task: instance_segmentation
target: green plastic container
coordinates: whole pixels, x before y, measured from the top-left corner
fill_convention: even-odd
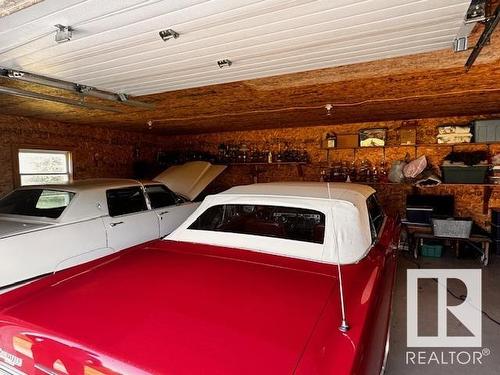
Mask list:
[[[488,169],[488,166],[442,166],[443,178],[444,183],[484,183]]]
[[[423,244],[421,248],[421,255],[425,257],[441,257],[442,255],[443,246],[439,244]]]

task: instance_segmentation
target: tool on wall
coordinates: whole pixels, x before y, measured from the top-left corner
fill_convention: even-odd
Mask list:
[[[483,31],[471,53],[468,58],[465,64],[465,70],[468,71],[472,66],[479,55],[483,47],[488,43],[493,32],[500,21],[500,5],[497,5],[491,16],[485,18],[484,22],[485,26]]]

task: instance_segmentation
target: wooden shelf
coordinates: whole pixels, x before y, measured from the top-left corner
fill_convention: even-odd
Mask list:
[[[375,146],[359,147],[361,146],[353,147],[338,147],[330,148],[322,147],[320,148],[326,151],[341,150],[371,149],[395,148],[406,147],[448,147],[477,146],[481,146],[500,145],[500,142],[489,142],[485,143],[481,142],[476,143],[475,142],[471,143],[458,143],[454,144],[434,143],[426,143],[411,145],[410,144],[406,145],[395,145]]]
[[[274,162],[270,163],[266,162],[242,162],[240,163],[227,163],[228,166],[234,165],[235,166],[242,166],[246,165],[251,166],[272,165],[290,165],[294,166],[299,165],[305,165],[309,163],[305,162]]]
[[[465,187],[463,186],[470,187],[500,187],[500,184],[482,183],[442,183],[438,185],[417,186],[413,184],[405,183],[382,182],[381,182],[359,182],[364,183],[370,185],[396,185],[412,187],[426,189],[426,188],[445,187]]]

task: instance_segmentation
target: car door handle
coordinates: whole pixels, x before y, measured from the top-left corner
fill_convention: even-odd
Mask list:
[[[118,225],[123,224],[123,221],[119,221],[121,222],[115,222],[109,224],[111,225],[109,226],[114,227]]]
[[[163,211],[159,213],[160,216],[164,215],[170,212],[166,210],[167,211]]]

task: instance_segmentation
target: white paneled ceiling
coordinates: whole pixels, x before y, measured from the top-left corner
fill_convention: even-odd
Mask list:
[[[0,66],[19,69],[127,94],[141,95],[336,66],[449,48],[462,25],[470,0],[230,0],[46,0],[29,8],[0,19]],[[72,40],[58,45],[54,40],[55,24],[69,25],[75,29]],[[181,34],[179,38],[163,42],[157,32],[170,28]],[[234,63],[230,68],[219,69],[216,61],[227,58]]]

